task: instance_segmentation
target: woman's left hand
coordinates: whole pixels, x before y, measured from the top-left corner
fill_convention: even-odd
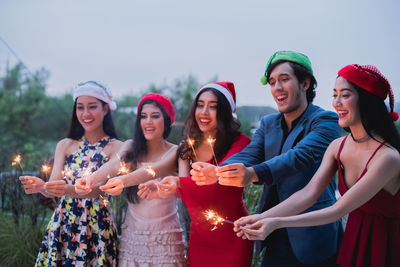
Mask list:
[[[119,177],[115,177],[110,179],[109,179],[106,184],[99,187],[99,189],[110,195],[116,196],[114,195],[120,195],[125,187],[123,181]]]
[[[255,223],[239,227],[239,231],[237,232],[237,236],[244,238],[242,239],[257,240],[263,240],[268,236],[275,230],[277,229],[277,227],[276,222],[274,218],[266,218],[255,222]]]
[[[65,194],[67,190],[67,186],[68,186],[64,180],[56,180],[54,181],[50,181],[45,183],[44,188],[46,192],[47,193],[54,196],[60,197],[64,195],[66,195]]]

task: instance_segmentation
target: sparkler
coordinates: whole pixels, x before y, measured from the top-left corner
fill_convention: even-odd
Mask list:
[[[214,151],[213,146],[216,140],[217,139],[214,139],[210,136],[207,140],[207,141],[211,148],[214,160],[216,165],[218,165],[218,164]]]
[[[23,169],[21,163],[22,158],[21,155],[20,156],[19,154],[15,156],[12,162],[12,166],[16,165],[18,164],[20,168],[22,173],[23,173]]]
[[[191,147],[195,158],[197,158],[197,157],[194,147],[194,140],[189,137],[187,138],[187,142]]]
[[[153,177],[151,178],[154,178],[156,174],[154,170],[151,166],[147,166],[145,170],[147,170],[145,171]]]
[[[126,165],[125,163],[121,162],[120,164],[120,168],[118,170],[118,174],[123,175],[127,174],[129,173],[129,169]]]
[[[223,225],[224,222],[227,223],[233,224],[233,222],[229,220],[227,220],[219,216],[215,211],[211,210],[207,210],[203,212],[206,218],[206,220],[212,222],[210,223],[214,225],[214,227],[210,230],[213,231],[217,228],[219,224],[222,225]]]
[[[45,174],[46,182],[48,179],[48,174],[51,169],[51,167],[49,165],[45,164],[43,164],[41,168],[41,171]]]
[[[101,200],[102,200],[103,203],[105,207],[107,207],[109,202],[109,199],[108,201],[107,196],[103,197],[102,195],[99,195]]]
[[[117,155],[117,156],[120,162],[120,166],[118,170],[118,174],[123,175],[128,174],[130,171],[128,167],[126,166],[125,162],[123,162],[118,154]]]

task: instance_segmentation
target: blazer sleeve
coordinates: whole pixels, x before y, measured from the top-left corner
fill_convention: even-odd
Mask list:
[[[268,160],[253,166],[260,180],[265,182],[267,185],[271,185],[279,183],[281,179],[285,179],[290,177],[299,173],[306,173],[311,169],[320,164],[326,149],[331,142],[340,136],[340,128],[337,122],[337,117],[335,113],[327,111],[323,111],[312,119],[309,132],[292,148],[287,151]],[[263,175],[269,175],[272,177],[263,177]]]
[[[260,127],[256,131],[250,143],[243,149],[239,153],[235,154],[224,161],[220,166],[222,166],[234,163],[243,163],[247,167],[252,166],[261,162],[264,160],[264,148],[265,128],[262,121]]]

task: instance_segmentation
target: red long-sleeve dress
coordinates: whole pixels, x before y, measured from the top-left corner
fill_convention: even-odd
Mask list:
[[[236,236],[231,223],[225,223],[218,225],[214,230],[214,225],[207,221],[205,211],[212,209],[221,217],[230,221],[234,221],[243,216],[249,215],[242,200],[243,188],[228,186],[224,186],[217,183],[203,186],[197,186],[191,177],[180,177],[180,183],[181,187],[177,190],[178,194],[188,209],[191,219],[189,243],[188,256],[189,267],[204,266],[210,267],[215,266],[245,267],[251,265],[253,247],[253,243],[248,240],[244,240]],[[231,156],[241,151],[250,141],[248,137],[244,135],[240,135],[235,140],[229,151],[222,158],[219,162],[221,163]]]

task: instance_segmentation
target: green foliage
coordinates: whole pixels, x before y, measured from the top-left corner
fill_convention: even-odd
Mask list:
[[[0,266],[33,266],[35,262],[40,246],[43,235],[43,227],[37,224],[32,226],[27,218],[22,219],[20,224],[14,224],[11,217],[6,213],[0,212]]]
[[[43,199],[38,195],[26,195],[20,185],[18,178],[21,173],[17,171],[8,175],[2,175],[0,181],[2,211],[0,213],[0,266],[33,266],[42,240],[46,223],[47,223],[50,210],[41,205]]]

